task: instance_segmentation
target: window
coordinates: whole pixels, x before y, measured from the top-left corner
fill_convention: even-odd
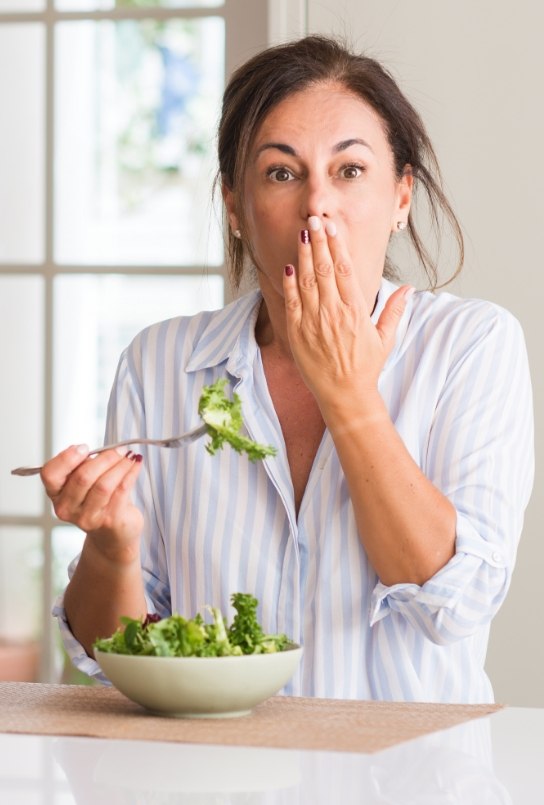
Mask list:
[[[79,551],[83,534],[55,519],[38,480],[11,477],[8,470],[21,463],[37,464],[71,442],[102,442],[106,404],[119,353],[137,332],[152,321],[222,306],[227,293],[219,210],[211,204],[216,127],[224,81],[233,65],[267,43],[267,0],[37,0],[0,0],[0,107],[3,113],[0,140],[0,375],[3,387],[0,427],[0,679],[2,674],[1,644],[39,645],[41,681],[59,680],[63,659],[50,609],[55,594],[65,586],[67,562]]]

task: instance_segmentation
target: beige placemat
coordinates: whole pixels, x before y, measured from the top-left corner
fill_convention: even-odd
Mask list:
[[[0,684],[0,732],[86,736],[116,739],[155,740],[187,743],[329,750],[366,753],[375,752],[412,738],[495,712],[501,705],[465,705],[394,703],[287,697],[274,697],[257,707],[249,716],[229,719],[182,719],[161,717],[150,714],[112,688],[9,682]]]

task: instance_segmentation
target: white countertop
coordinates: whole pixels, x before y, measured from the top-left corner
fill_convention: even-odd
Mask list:
[[[109,740],[93,738],[0,734],[0,804],[5,805],[243,805],[427,805],[528,805],[544,803],[544,708],[508,708],[493,714],[371,754],[248,748],[141,741]]]

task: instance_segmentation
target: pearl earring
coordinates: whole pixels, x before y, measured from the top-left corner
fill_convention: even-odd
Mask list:
[[[398,221],[397,224],[397,230],[399,231],[403,231],[406,227],[407,225],[405,221]]]
[[[240,239],[241,239],[241,232],[239,229],[235,229],[232,234],[233,234],[235,238]]]

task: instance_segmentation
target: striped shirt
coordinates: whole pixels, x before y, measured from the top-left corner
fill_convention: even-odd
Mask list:
[[[378,386],[397,430],[417,465],[453,504],[457,512],[456,551],[452,559],[422,586],[411,583],[384,586],[379,580],[361,544],[344,475],[329,431],[323,435],[297,516],[282,431],[270,397],[254,332],[261,296],[256,290],[221,310],[161,322],[142,331],[122,355],[109,404],[107,440],[127,438],[137,434],[150,437],[182,432],[198,424],[197,404],[203,387],[225,376],[242,399],[244,425],[253,440],[278,446],[278,455],[255,463],[227,448],[210,457],[203,439],[178,451],[147,450],[135,497],[144,514],[143,571],[149,610],[163,617],[175,612],[191,617],[206,604],[219,606],[231,621],[230,595],[235,591],[250,592],[259,599],[259,618],[266,632],[283,632],[305,647],[299,672],[283,691],[291,695],[388,700],[452,702],[492,702],[492,688],[484,669],[490,622],[507,594],[533,477],[532,394],[524,338],[517,320],[505,310],[488,302],[418,291],[409,303],[398,328],[396,343],[381,374]],[[68,652],[75,664],[88,674],[99,675],[99,670],[68,629],[60,598],[55,607]],[[395,286],[384,279],[372,320],[376,321]]]

